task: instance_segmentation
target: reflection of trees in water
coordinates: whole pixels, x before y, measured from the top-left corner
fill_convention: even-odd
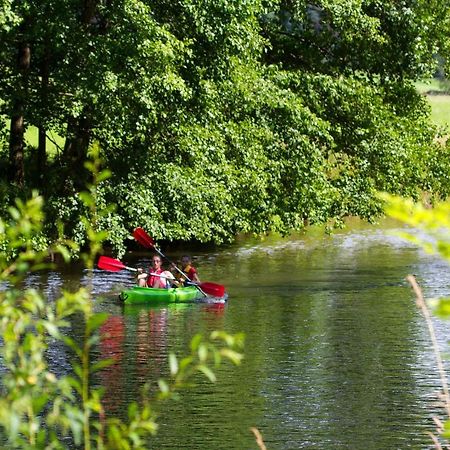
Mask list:
[[[107,320],[102,326],[100,330],[101,335],[100,346],[101,358],[114,360],[113,364],[105,370],[101,371],[100,376],[101,382],[105,389],[105,393],[102,402],[104,408],[107,413],[118,413],[120,408],[124,404],[124,400],[121,395],[123,391],[122,385],[123,381],[124,369],[123,365],[124,359],[124,334],[125,328],[122,316],[109,316]]]
[[[119,415],[124,414],[123,407],[128,402],[139,398],[141,387],[146,383],[150,382],[152,391],[156,384],[156,380],[167,377],[168,365],[167,360],[169,350],[180,353],[173,345],[177,346],[180,325],[183,327],[183,337],[187,331],[184,327],[188,326],[188,334],[193,335],[198,332],[199,314],[207,330],[221,329],[226,305],[222,304],[204,304],[200,305],[184,304],[175,304],[160,308],[148,308],[144,307],[132,308],[124,315],[110,316],[101,328],[101,337],[100,346],[101,358],[110,358],[114,360],[114,364],[98,373],[101,385],[105,388],[105,393],[102,401],[106,414]],[[174,338],[175,342],[170,343]]]
[[[138,318],[136,338],[136,359],[137,379],[144,382],[148,381],[150,372],[152,378],[161,376],[167,357],[167,318],[168,314],[167,309],[160,309],[156,310],[144,310],[140,311]]]

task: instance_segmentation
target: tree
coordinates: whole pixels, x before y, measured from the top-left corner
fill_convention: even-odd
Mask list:
[[[446,53],[445,43],[448,30],[444,24],[449,15],[449,7],[445,2],[427,1],[404,1],[398,2],[363,0],[325,0],[314,2],[281,0],[278,7],[262,17],[262,29],[272,44],[267,54],[267,60],[271,62],[279,62],[287,68],[333,74],[347,74],[362,71],[371,78],[378,77],[385,81],[392,79],[415,79],[432,74],[436,66],[435,54],[439,51],[443,57]]]
[[[438,2],[340,1],[301,2],[252,0],[248,2],[167,0],[92,0],[83,3],[76,0],[26,0],[32,21],[27,28],[32,55],[30,68],[20,77],[27,89],[23,123],[37,125],[42,131],[38,168],[44,164],[43,130],[55,130],[67,139],[62,153],[48,160],[49,182],[41,189],[49,199],[46,206],[49,217],[63,219],[69,236],[81,238],[79,189],[88,175],[81,166],[91,145],[99,145],[113,176],[100,187],[104,204],[118,203],[118,211],[103,220],[117,249],[124,250],[123,241],[132,226],[144,226],[159,239],[194,239],[217,242],[233,239],[238,232],[289,232],[311,223],[341,224],[347,214],[372,219],[381,211],[375,191],[382,190],[416,196],[426,190],[431,198],[447,195],[450,187],[445,174],[448,154],[434,142],[436,132],[429,122],[426,103],[415,91],[411,81],[432,70],[435,50],[445,56],[448,26],[435,20],[447,13],[447,6]],[[4,19],[0,33],[6,44],[0,50],[1,110],[11,116],[18,92],[14,87],[14,56],[19,28],[24,22],[25,10],[3,0],[16,19]],[[30,174],[25,176],[25,185],[33,187],[36,182]],[[55,235],[54,221],[48,224],[47,233]],[[25,150],[25,165],[34,163]]]

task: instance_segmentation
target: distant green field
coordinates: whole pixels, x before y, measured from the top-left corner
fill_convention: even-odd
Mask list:
[[[434,123],[439,126],[445,127],[450,130],[450,95],[428,95],[427,98],[431,106],[431,117]]]
[[[47,153],[51,156],[57,154],[64,146],[64,139],[55,133],[50,131],[51,132],[47,132]],[[25,141],[27,145],[33,147],[38,148],[38,128],[33,126],[29,126],[25,133]],[[3,122],[3,128],[9,129],[10,125],[9,120],[5,117],[0,116],[0,126]],[[57,146],[61,147],[59,150]],[[55,142],[57,145],[56,147]]]
[[[450,93],[450,85],[448,81],[443,81],[436,79],[431,79],[415,82],[415,86],[418,92],[422,94],[425,94],[431,91],[435,93],[440,93],[444,94],[446,93]]]
[[[55,133],[51,132],[47,132],[47,136],[48,136],[52,139],[50,141],[47,137],[47,152],[50,155],[54,155],[60,151],[52,141],[56,142],[57,145],[62,149],[64,146],[64,139]],[[28,127],[25,135],[25,139],[28,145],[38,148],[38,128],[32,126]]]
[[[429,80],[425,80],[415,83],[416,88],[419,93],[424,94],[430,93],[426,97],[431,106],[431,118],[437,126],[444,127],[450,130],[450,81],[443,81],[436,79],[431,79]]]

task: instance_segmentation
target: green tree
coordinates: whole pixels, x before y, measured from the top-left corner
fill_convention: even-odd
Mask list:
[[[49,160],[45,187],[41,173],[47,159],[42,137],[36,167],[25,149],[24,189],[39,186],[46,197],[46,216],[66,222],[67,236],[82,242],[79,190],[89,175],[82,166],[91,145],[99,145],[113,177],[99,186],[99,202],[118,204],[117,211],[102,219],[102,226],[111,231],[109,239],[118,252],[124,251],[124,240],[133,226],[145,226],[157,239],[197,239],[204,242],[224,242],[241,232],[289,232],[311,223],[340,224],[346,215],[357,215],[370,220],[381,212],[377,189],[417,197],[425,190],[431,198],[446,197],[450,187],[446,171],[449,153],[434,142],[436,130],[429,124],[427,104],[413,89],[412,80],[432,70],[436,50],[446,55],[447,24],[438,19],[447,13],[447,5],[436,2],[345,1],[297,2],[251,0],[247,2],[176,0],[122,0],[118,1],[26,0],[27,9],[6,1],[0,31],[6,45],[0,49],[1,111],[11,118],[19,91],[14,88],[16,79],[24,86],[23,123],[39,126],[42,134],[53,129],[67,140],[62,152]],[[27,31],[31,44],[31,64],[26,73],[18,73],[15,61],[20,26]],[[58,235],[52,219],[44,231],[50,236]],[[4,206],[15,196],[4,186]],[[27,14],[34,19],[25,28]]]

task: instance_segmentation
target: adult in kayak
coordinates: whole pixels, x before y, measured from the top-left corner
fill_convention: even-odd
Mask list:
[[[150,268],[150,273],[146,279],[146,283],[147,287],[168,289],[172,287],[172,284],[175,280],[175,278],[171,272],[162,268],[162,261],[160,255],[154,255],[152,258],[152,265]],[[141,285],[139,282],[138,284],[140,287]],[[138,282],[139,280],[139,274],[138,276]]]
[[[160,255],[154,255],[152,258],[152,265],[150,268],[150,273],[151,273],[148,277],[146,281],[147,286],[153,288],[166,288],[166,280],[161,277],[157,276],[162,274],[163,270],[161,266],[162,266],[162,261]]]

